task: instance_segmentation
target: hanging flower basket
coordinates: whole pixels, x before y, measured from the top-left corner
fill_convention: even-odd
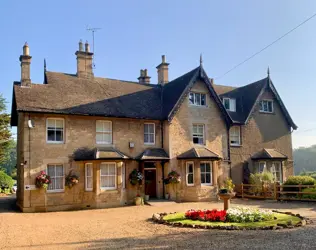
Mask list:
[[[129,178],[129,180],[132,185],[134,185],[141,184],[141,183],[143,179],[143,175],[142,174],[139,170],[135,169],[130,173]]]
[[[168,174],[167,178],[164,179],[164,184],[175,184],[180,183],[181,179],[180,173],[179,175],[175,170],[173,170]]]
[[[50,176],[45,173],[45,171],[41,171],[40,173],[41,174],[36,177],[35,184],[37,188],[42,188],[47,189],[49,184],[51,183],[51,181]]]
[[[68,186],[70,188],[77,184],[79,181],[79,176],[74,173],[73,173],[72,169],[67,176],[65,178],[65,182],[66,186]]]

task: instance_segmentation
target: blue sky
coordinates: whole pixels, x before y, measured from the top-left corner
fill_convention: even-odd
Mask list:
[[[316,12],[316,1],[267,0],[263,1],[212,1],[208,0],[190,1],[186,0],[132,1],[86,1],[57,1],[15,1],[0,1],[0,30],[1,34],[0,45],[2,60],[0,60],[1,78],[0,91],[8,101],[8,109],[10,109],[12,93],[12,81],[20,79],[19,57],[25,40],[29,44],[32,57],[31,72],[32,82],[43,83],[43,61],[46,57],[48,70],[75,73],[76,69],[76,61],[74,53],[77,49],[79,39],[92,41],[91,33],[85,30],[89,27],[103,28],[96,33],[95,54],[95,75],[126,80],[137,80],[140,68],[147,68],[153,82],[157,82],[156,66],[160,63],[161,55],[165,54],[169,63],[169,78],[173,79],[197,66],[199,62],[199,54],[203,53],[204,66],[210,78],[220,76],[232,67],[259,50]],[[215,80],[216,84],[241,86],[265,77],[269,65],[272,80],[299,129],[293,133],[293,147],[316,145],[316,117],[315,113],[316,101],[316,31],[316,17],[267,50],[225,76]]]

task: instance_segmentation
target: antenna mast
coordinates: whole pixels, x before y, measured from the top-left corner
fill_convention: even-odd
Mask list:
[[[100,28],[87,28],[87,32],[88,31],[92,33],[92,51],[94,55],[93,58],[93,68],[95,68],[95,63],[94,59],[95,55],[95,46],[94,39],[95,41],[94,36],[94,35],[96,31],[102,29]]]

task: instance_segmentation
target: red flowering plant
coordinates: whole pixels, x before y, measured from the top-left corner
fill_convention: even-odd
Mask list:
[[[50,176],[45,173],[45,171],[41,171],[40,173],[41,174],[37,176],[35,182],[36,187],[41,188],[47,189],[48,186],[51,182]]]
[[[209,210],[196,210],[190,209],[192,210],[188,210],[185,214],[185,217],[188,219],[194,220],[209,221],[214,221],[214,222],[218,221],[222,221],[222,222],[226,220],[226,211],[224,210],[215,210],[217,209]]]

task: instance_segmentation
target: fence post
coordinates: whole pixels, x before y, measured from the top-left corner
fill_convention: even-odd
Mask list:
[[[244,198],[244,187],[242,182],[241,186],[242,198],[243,200]]]
[[[275,180],[274,185],[274,199],[277,200],[277,183]]]
[[[262,182],[262,188],[264,199],[266,199],[266,192],[264,182]]]
[[[302,199],[302,193],[301,195],[302,189],[301,184],[299,184],[299,193],[300,191],[299,195],[299,199]]]

